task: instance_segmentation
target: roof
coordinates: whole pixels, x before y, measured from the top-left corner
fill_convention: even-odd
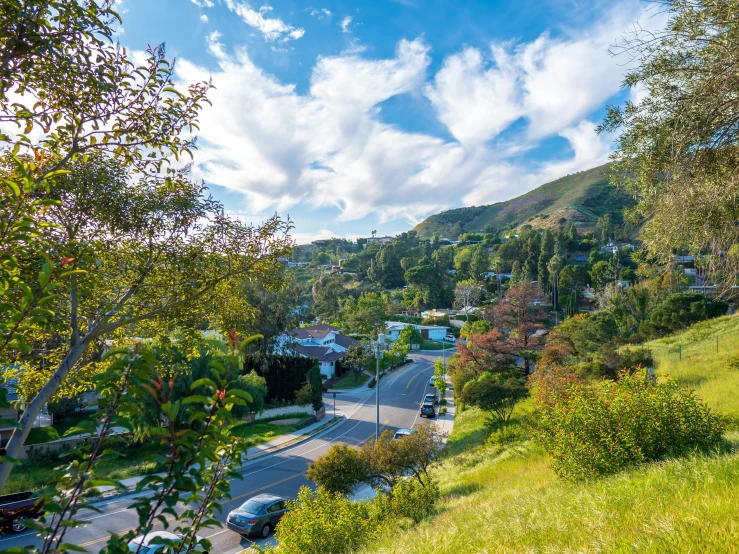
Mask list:
[[[335,336],[335,343],[342,347],[347,348],[356,344],[358,342],[354,339],[340,333]]]
[[[314,357],[320,362],[329,362],[338,360],[343,358],[347,354],[344,352],[337,352],[330,349],[330,347],[316,346],[306,346],[297,344],[292,349],[299,354],[306,357]]]
[[[326,324],[319,324],[310,326],[292,330],[287,333],[290,335],[301,339],[314,338],[324,338],[331,332],[341,333],[341,329],[337,327]]]
[[[392,329],[397,328],[402,329],[410,325],[414,327],[419,330],[449,329],[449,326],[429,325],[424,325],[393,321],[388,321],[386,324],[388,329]]]

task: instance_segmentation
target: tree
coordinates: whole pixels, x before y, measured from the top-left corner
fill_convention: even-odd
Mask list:
[[[0,469],[0,490],[4,485],[35,418],[79,365],[89,347],[123,329],[147,333],[157,326],[160,331],[193,318],[203,321],[203,313],[218,314],[211,306],[230,280],[274,269],[277,257],[287,253],[289,224],[276,217],[255,229],[224,216],[220,204],[203,196],[204,186],[188,181],[186,171],[169,166],[194,147],[197,117],[211,84],[194,84],[184,94],[172,87],[173,66],[166,61],[163,46],[149,47],[144,65],[136,67],[121,48],[112,43],[113,1],[79,2],[75,0],[33,1],[4,1],[0,24],[0,123],[16,123],[22,131],[16,135],[0,134],[0,142],[14,149],[0,164],[0,176],[10,195],[3,192],[2,207],[12,206],[10,225],[1,227],[14,232],[0,239],[1,256],[11,261],[13,288],[3,289],[1,301],[20,317],[2,338],[2,360],[30,355],[23,341],[13,340],[23,321],[31,321],[37,344],[58,339],[62,327],[66,343],[55,348],[60,360],[56,367],[39,369],[43,384],[30,402],[6,447],[7,457]],[[25,228],[43,235],[30,242],[16,232]],[[9,90],[23,94],[10,97]]]
[[[615,281],[614,269],[610,262],[604,261],[598,261],[592,268],[590,272],[590,278],[591,276],[593,286],[598,290],[603,290],[607,283]]]
[[[367,341],[360,341],[355,344],[350,346],[347,350],[346,356],[344,359],[344,363],[348,365],[354,373],[355,377],[358,378],[363,371],[370,369],[374,359],[374,355],[371,347]]]
[[[424,342],[420,331],[413,325],[408,325],[400,331],[399,336],[397,342],[403,344],[410,346],[416,345],[420,345]]]
[[[457,343],[457,350],[460,357],[459,364],[474,371],[477,376],[485,372],[510,372],[511,367],[515,365],[515,355],[517,351],[515,345],[507,341],[505,336],[500,330],[493,328],[487,333],[480,335],[471,335],[467,340],[467,344]]]
[[[477,306],[481,303],[482,297],[482,287],[475,281],[470,280],[468,281],[462,281],[458,282],[455,291],[454,307],[467,313],[468,313],[470,308]]]
[[[43,348],[59,335],[59,329],[67,329],[65,341],[55,345],[56,366],[41,366],[31,352],[24,361],[35,365],[43,376],[43,383],[27,407],[6,448],[8,457],[17,457],[38,414],[69,377],[75,374],[89,349],[104,339],[124,337],[133,331],[139,336],[165,334],[181,326],[192,328],[191,334],[208,319],[217,327],[219,323],[219,313],[231,297],[229,293],[234,285],[249,277],[261,280],[267,287],[279,264],[276,259],[288,251],[290,241],[287,232],[291,226],[276,216],[258,228],[245,227],[239,221],[223,216],[220,204],[203,196],[204,187],[181,176],[176,178],[131,180],[113,159],[90,155],[87,160],[70,162],[71,173],[61,176],[47,195],[55,201],[44,213],[46,241],[56,243],[55,257],[65,260],[69,278],[55,288],[55,296],[48,304],[50,324],[37,330],[37,345]],[[0,468],[0,485],[4,486],[12,466],[4,462]]]
[[[325,453],[309,464],[306,477],[327,491],[348,496],[353,493],[357,486],[365,480],[366,470],[360,452],[356,449],[344,443],[336,443]]]
[[[403,268],[400,263],[400,259],[398,255],[394,244],[389,244],[382,247],[373,261],[368,272],[369,279],[386,289],[390,289],[402,286],[405,284]]]
[[[478,281],[485,281],[487,272],[488,272],[490,264],[487,247],[482,244],[479,244],[473,253],[470,262],[470,271],[472,278]]]
[[[352,298],[347,299],[342,306],[341,314],[343,319],[351,331],[360,333],[373,334],[382,328],[387,318],[387,314],[390,307],[390,302],[389,298],[386,294],[374,292],[364,292],[356,301]]]
[[[493,310],[495,324],[500,327],[510,329],[509,342],[510,346],[516,349],[518,355],[524,359],[524,365],[526,374],[530,373],[530,365],[534,355],[533,349],[540,346],[541,341],[536,339],[538,332],[545,327],[541,322],[546,317],[540,305],[543,303],[541,291],[529,281],[525,281],[509,289],[502,301],[497,304]]]
[[[604,244],[606,244],[612,240],[614,233],[614,228],[611,214],[607,213],[598,219],[595,230],[595,238]]]
[[[657,337],[670,334],[685,328],[697,322],[725,315],[728,309],[728,304],[719,300],[711,299],[696,293],[678,293],[670,296],[662,303],[654,308],[649,315],[648,319],[641,325],[640,331],[648,337]]]
[[[727,293],[737,280],[739,261],[729,253],[739,242],[739,207],[735,201],[739,190],[739,182],[735,177],[739,163],[739,138],[735,130],[739,110],[735,98],[739,82],[739,53],[726,47],[739,38],[739,24],[736,19],[737,1],[719,2],[697,0],[689,2],[670,0],[658,3],[668,16],[666,27],[658,31],[635,28],[614,51],[627,53],[634,65],[624,80],[625,87],[638,87],[649,93],[637,103],[628,101],[624,107],[611,106],[599,132],[620,132],[617,150],[612,154],[611,181],[637,196],[639,213],[648,216],[641,237],[649,252],[662,262],[667,262],[676,248],[687,248],[695,254],[705,253],[710,260],[710,275]]]
[[[478,407],[482,410],[489,413],[491,423],[499,423],[508,421],[517,403],[527,396],[528,392],[525,382],[520,379],[510,378],[503,380],[487,377],[483,377],[466,385],[461,395],[461,399],[465,404]]]
[[[393,487],[406,476],[413,476],[422,487],[431,484],[429,470],[440,454],[439,443],[442,436],[436,424],[414,426],[414,433],[399,440],[394,440],[392,431],[384,431],[377,440],[365,443],[359,452],[341,443],[333,445],[329,451],[310,464],[307,476],[320,487],[343,494],[351,494],[359,484],[366,483],[375,486],[382,484]]]
[[[311,391],[311,398],[313,409],[318,412],[323,406],[323,399],[322,380],[319,367],[316,363],[308,373],[308,381]]]
[[[479,321],[470,322],[468,321],[464,323],[460,331],[460,339],[468,339],[474,335],[479,335],[488,333],[491,329],[492,325],[489,321],[485,320],[477,320]]]
[[[339,316],[342,302],[347,296],[347,291],[337,279],[333,278],[329,278],[325,283],[320,279],[315,282],[312,289],[313,295],[313,313],[317,316],[325,320],[333,320]]]

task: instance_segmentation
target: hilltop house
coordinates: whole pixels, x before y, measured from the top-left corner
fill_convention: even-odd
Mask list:
[[[280,350],[305,357],[312,357],[317,359],[322,377],[329,379],[335,376],[337,362],[345,357],[347,349],[358,341],[343,334],[340,328],[325,324],[319,324],[288,331],[281,342]]]
[[[424,340],[441,341],[447,336],[448,327],[444,326],[414,324],[402,322],[388,321],[386,324],[388,333],[390,340],[394,341],[398,339],[401,331],[409,325],[419,330]]]
[[[388,236],[384,236],[380,237],[374,236],[365,239],[366,241],[366,245],[375,244],[379,244],[381,245],[391,243],[394,237]]]

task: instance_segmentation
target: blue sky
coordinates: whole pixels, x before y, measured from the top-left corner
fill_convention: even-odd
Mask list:
[[[211,78],[216,88],[210,95],[213,105],[203,111],[194,168],[195,177],[202,178],[230,212],[255,223],[276,211],[293,219],[298,242],[331,236],[352,237],[403,232],[431,213],[453,207],[485,204],[512,198],[554,178],[605,163],[614,138],[594,135],[607,103],[622,102],[630,95],[637,101],[640,93],[619,89],[627,61],[607,52],[635,20],[646,26],[658,25],[658,17],[637,0],[616,2],[565,0],[432,1],[424,0],[375,0],[362,2],[273,0],[258,3],[241,0],[120,0],[118,7],[124,21],[117,38],[131,50],[144,50],[146,45],[165,42],[169,57],[177,57],[177,80],[180,85]]]

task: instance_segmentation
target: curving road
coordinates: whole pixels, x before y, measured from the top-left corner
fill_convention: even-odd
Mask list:
[[[229,511],[235,509],[249,497],[258,493],[267,492],[288,497],[295,497],[300,487],[314,484],[305,477],[308,464],[327,451],[331,444],[338,441],[357,446],[375,436],[375,395],[374,391],[359,393],[348,391],[337,394],[336,410],[347,418],[313,439],[289,449],[247,464],[242,469],[243,479],[232,482],[232,500],[224,504],[224,513],[218,518],[223,524]],[[422,352],[413,354],[414,363],[399,369],[380,382],[380,416],[381,430],[409,427],[419,422],[418,409],[424,395],[429,392],[428,381],[433,373],[433,363],[441,353]],[[66,540],[84,547],[89,552],[100,552],[111,532],[122,533],[136,525],[137,519],[134,511],[127,508],[132,499],[126,497],[99,504],[102,513],[79,514],[91,522],[88,526],[70,531]],[[220,529],[209,529],[201,533],[213,543],[212,553],[220,554],[239,553],[251,545],[252,541],[226,529],[225,525]],[[33,533],[0,537],[0,549],[32,544],[38,540]],[[327,412],[332,410],[333,400],[326,398]]]

